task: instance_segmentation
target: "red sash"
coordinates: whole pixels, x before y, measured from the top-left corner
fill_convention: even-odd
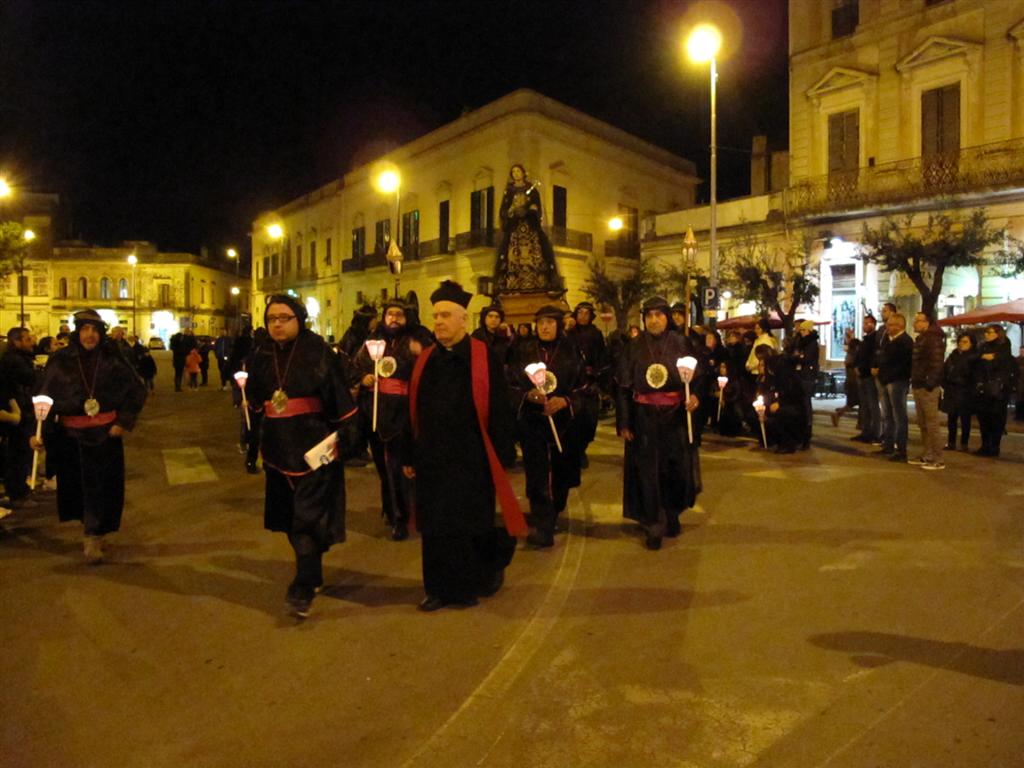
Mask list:
[[[409,384],[407,381],[390,378],[378,378],[379,392],[383,394],[404,396],[408,396],[409,392]]]
[[[302,397],[298,398],[288,398],[285,409],[281,412],[277,412],[271,401],[265,401],[264,406],[264,416],[271,419],[278,418],[289,418],[301,415],[313,413],[320,413],[323,409],[322,400],[318,397]]]
[[[527,526],[513,489],[497,455],[488,433],[489,411],[489,370],[486,343],[470,337],[472,395],[492,477],[506,530],[511,536],[521,536],[527,532]],[[410,416],[414,436],[418,433],[417,406],[419,383],[428,358],[435,349],[433,345],[423,350],[416,361],[410,382]]]
[[[106,425],[115,421],[117,417],[117,411],[100,412],[94,416],[80,415],[60,416],[60,421],[66,428],[77,429],[86,429]]]
[[[660,406],[674,406],[680,404],[682,397],[682,393],[677,392],[666,392],[636,393],[633,398],[635,402],[645,405]]]

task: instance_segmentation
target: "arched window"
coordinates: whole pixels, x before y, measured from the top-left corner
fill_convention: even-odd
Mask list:
[[[100,299],[110,299],[110,279],[106,277],[102,277],[100,281]]]
[[[68,298],[68,283],[66,278],[60,278],[59,283],[58,294],[59,298],[64,299]]]
[[[86,277],[80,277],[78,280],[78,298],[88,298],[88,281]]]
[[[120,278],[118,286],[118,297],[122,299],[129,298],[128,281],[124,278]]]

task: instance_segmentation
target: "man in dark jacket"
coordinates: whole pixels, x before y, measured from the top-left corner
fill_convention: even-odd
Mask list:
[[[526,525],[514,493],[501,464],[513,450],[514,418],[503,365],[483,342],[468,336],[466,308],[472,296],[453,281],[445,281],[431,296],[437,344],[424,349],[417,359],[410,384],[410,426],[405,439],[403,469],[407,477],[415,478],[417,526],[422,536],[422,566],[426,596],[418,608],[429,613],[448,605],[475,606],[478,596],[494,595],[503,585],[504,571],[514,555],[515,537],[526,533]],[[501,501],[504,528],[495,527],[495,494]]]
[[[171,336],[169,345],[172,355],[172,362],[174,370],[174,383],[176,392],[180,393],[186,360],[191,350],[197,347],[196,339],[191,328],[186,328]]]
[[[581,465],[585,469],[589,463],[586,454],[587,447],[595,439],[600,409],[600,383],[607,378],[608,365],[605,340],[600,330],[593,324],[596,312],[591,302],[581,302],[576,307],[573,316],[576,324],[568,334],[568,338],[575,342],[583,358],[585,365],[585,387],[581,394],[581,408],[578,418],[577,428],[580,434]]]
[[[882,391],[884,416],[891,429],[883,438],[881,453],[890,454],[890,460],[905,462],[907,458],[908,421],[907,397],[911,374],[913,353],[913,342],[905,331],[905,317],[899,313],[893,313],[888,317],[886,338],[879,348],[876,360],[878,365],[878,380]]]
[[[812,400],[819,369],[819,338],[812,321],[804,320],[799,324],[796,335],[786,356],[792,371],[798,380],[803,392],[804,435],[799,447],[804,450],[809,448],[813,425],[813,411]]]
[[[19,423],[6,425],[3,430],[6,438],[6,453],[4,467],[4,482],[11,508],[15,509],[36,505],[29,497],[30,491],[26,479],[31,469],[32,453],[28,442],[34,428],[33,406],[31,399],[36,383],[36,377],[33,359],[34,344],[29,330],[21,326],[8,330],[8,346],[0,361],[0,375],[5,383],[11,399],[16,401],[20,410],[21,418]],[[2,407],[7,408],[6,401]]]
[[[510,338],[502,327],[504,320],[504,311],[499,303],[495,302],[481,309],[479,326],[471,334],[472,338],[482,341],[493,350],[498,359],[504,363],[508,358],[510,346]]]
[[[913,346],[911,381],[918,425],[922,434],[923,454],[908,463],[920,465],[927,470],[945,469],[942,457],[944,438],[939,427],[939,402],[943,377],[945,344],[945,336],[940,327],[923,312],[918,312],[914,319],[914,330],[917,335]]]
[[[863,318],[863,335],[855,355],[854,364],[857,374],[858,397],[861,414],[861,431],[851,439],[858,442],[873,443],[879,440],[881,433],[881,417],[878,393],[872,371],[876,352],[878,335],[875,318],[869,314]]]

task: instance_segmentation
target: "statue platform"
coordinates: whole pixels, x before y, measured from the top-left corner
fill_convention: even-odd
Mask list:
[[[519,323],[533,323],[536,311],[543,306],[551,304],[565,306],[564,299],[560,297],[552,297],[551,293],[546,291],[503,294],[496,297],[500,303],[505,315],[505,323],[513,327]]]

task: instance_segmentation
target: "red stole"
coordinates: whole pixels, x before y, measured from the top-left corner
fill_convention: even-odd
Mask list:
[[[487,456],[492,479],[500,506],[504,524],[508,533],[513,536],[521,536],[527,532],[527,526],[515,494],[493,446],[488,432],[489,414],[489,375],[488,352],[486,344],[480,340],[470,337],[472,395],[480,429]],[[417,359],[411,377],[409,395],[410,415],[414,438],[418,431],[417,411],[419,383],[426,363],[436,345],[424,349]]]

